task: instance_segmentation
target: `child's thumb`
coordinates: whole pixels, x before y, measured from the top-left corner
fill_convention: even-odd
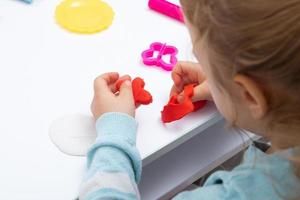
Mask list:
[[[196,86],[195,88],[194,86],[194,94],[192,98],[192,101],[195,102],[202,100],[212,100],[211,94],[207,84],[206,82],[205,82],[201,84]]]
[[[202,100],[212,100],[211,94],[207,84],[206,82],[203,83],[194,87],[194,94],[192,98],[192,101],[195,102]],[[178,95],[177,99],[179,103],[182,103],[184,100],[184,92],[182,92]]]
[[[132,97],[133,95],[132,90],[132,86],[131,82],[132,81],[126,80],[121,86],[119,94],[119,96],[126,97]]]

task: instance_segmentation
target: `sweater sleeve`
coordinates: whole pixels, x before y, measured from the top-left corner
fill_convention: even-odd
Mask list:
[[[138,151],[136,147],[136,141],[137,123],[133,117],[120,113],[106,113],[99,118],[96,122],[97,138],[95,142],[88,152],[87,157],[87,166],[85,175],[81,185],[79,199],[82,200],[117,199],[129,199],[139,199],[139,193],[137,187],[137,183],[139,182],[141,175],[141,159]]]

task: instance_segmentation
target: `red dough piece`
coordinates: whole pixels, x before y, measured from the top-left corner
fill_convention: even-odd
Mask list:
[[[144,89],[145,83],[142,78],[136,77],[132,82],[133,95],[135,100],[135,104],[136,106],[140,104],[147,105],[151,103],[152,103],[152,96],[149,92]]]
[[[142,78],[136,77],[132,82],[132,89],[135,102],[136,107],[137,106],[140,104],[147,105],[151,103],[152,103],[152,96],[149,92],[144,89],[145,83]],[[126,81],[128,79],[119,79],[116,83],[116,90],[119,91],[122,84],[122,83]]]
[[[162,120],[164,123],[168,123],[180,119],[189,113],[193,111],[194,107],[192,103],[190,102],[184,102],[181,104],[179,104],[177,100],[177,96],[173,96],[168,103],[164,108],[162,112],[161,111]]]
[[[195,86],[195,84],[191,84],[184,87],[184,99],[182,103],[179,103],[177,100],[178,95],[176,95],[172,96],[168,103],[164,108],[162,112],[161,113],[163,123],[167,123],[178,120],[190,113],[198,110],[204,107],[206,103],[206,101],[202,101],[194,102],[194,104],[191,100],[194,94],[193,90]]]
[[[201,100],[203,101],[198,101],[193,103],[194,105],[194,111],[193,109],[194,112],[201,109],[206,105],[207,101],[205,100]]]

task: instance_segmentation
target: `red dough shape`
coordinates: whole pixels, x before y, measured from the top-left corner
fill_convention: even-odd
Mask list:
[[[171,97],[167,105],[166,105],[161,113],[163,123],[167,123],[172,122],[180,119],[192,112],[194,112],[204,107],[206,103],[206,101],[202,101],[194,102],[194,104],[191,100],[194,94],[193,90],[196,85],[195,84],[191,84],[184,87],[184,99],[182,103],[179,103],[177,100],[178,95],[175,95]]]
[[[135,100],[135,104],[138,105],[140,104],[147,105],[151,103],[152,103],[152,96],[149,92],[144,89],[145,83],[142,78],[136,77],[132,82],[133,95]]]
[[[152,96],[149,92],[144,89],[145,83],[142,78],[136,77],[132,82],[132,89],[135,102],[136,107],[137,106],[141,104],[146,105],[152,103]],[[119,79],[116,83],[116,90],[119,91],[122,84],[122,83],[126,81],[128,79]]]

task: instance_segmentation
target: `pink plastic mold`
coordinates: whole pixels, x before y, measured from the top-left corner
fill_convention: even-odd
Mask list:
[[[142,56],[143,62],[145,65],[152,66],[158,66],[162,68],[167,71],[172,71],[173,67],[176,65],[177,61],[177,60],[176,56],[178,52],[177,48],[173,46],[169,46],[165,44],[157,42],[155,42],[150,45],[150,48],[144,51],[141,56]],[[165,62],[163,59],[164,56],[168,56],[166,55],[170,56],[169,62]],[[155,51],[156,52],[158,53],[156,57],[155,55]]]

